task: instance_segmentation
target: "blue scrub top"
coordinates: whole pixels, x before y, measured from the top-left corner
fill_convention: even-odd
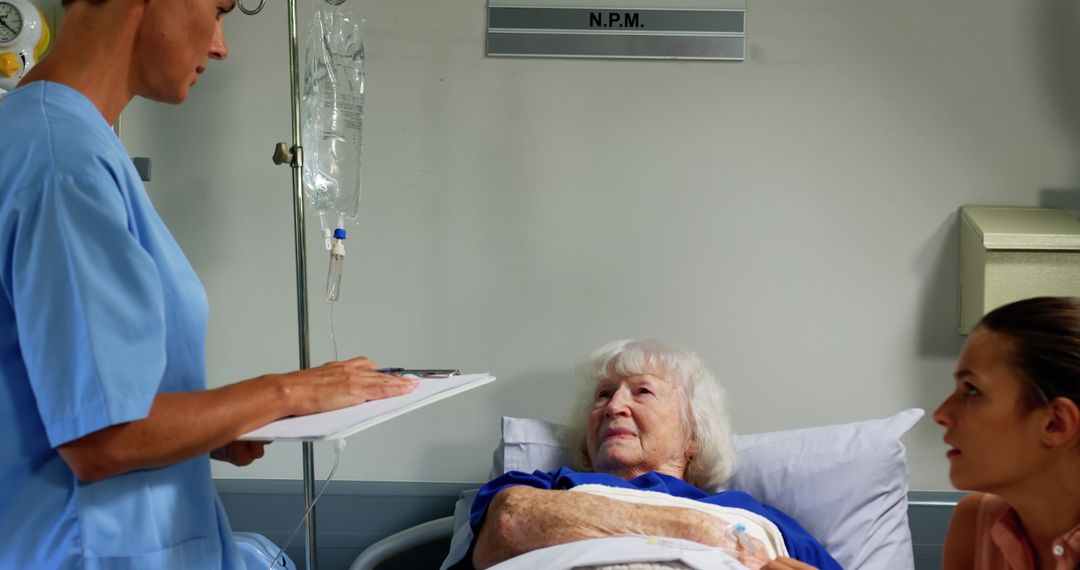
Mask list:
[[[792,518],[778,509],[760,503],[747,493],[739,491],[727,491],[712,495],[684,481],[665,474],[650,472],[628,481],[611,474],[578,472],[564,467],[548,472],[536,471],[530,474],[516,471],[509,472],[493,480],[480,489],[475,498],[470,514],[470,522],[475,536],[478,536],[488,508],[493,498],[501,491],[509,487],[523,485],[546,490],[566,490],[580,485],[597,484],[612,487],[652,491],[726,507],[741,508],[764,517],[773,522],[781,531],[790,557],[810,564],[822,570],[843,570],[827,550]]]
[[[202,284],[153,207],[127,153],[96,107],[80,93],[57,83],[35,82],[10,92],[0,103],[0,279],[4,291],[0,310],[0,568],[69,569],[206,569],[243,567],[223,510],[212,484],[208,455],[168,467],[128,473],[91,484],[80,482],[55,450],[58,446],[110,426],[146,417],[156,393],[206,389],[204,346],[208,307]]]

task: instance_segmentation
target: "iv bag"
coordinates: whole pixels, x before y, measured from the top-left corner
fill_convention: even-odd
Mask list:
[[[360,198],[361,180],[361,151],[364,96],[364,55],[362,31],[363,19],[354,16],[343,6],[324,5],[316,9],[306,37],[306,64],[304,78],[302,141],[305,152],[303,171],[304,190],[311,205],[319,214],[328,250],[331,245],[329,237],[333,229],[344,228],[346,222],[355,222]]]

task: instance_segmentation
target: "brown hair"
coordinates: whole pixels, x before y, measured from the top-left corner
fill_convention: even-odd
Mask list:
[[[1028,403],[1031,408],[1041,407],[1059,397],[1065,397],[1080,405],[1080,297],[1038,297],[1014,302],[995,309],[983,317],[977,327],[1007,336],[1015,341],[1015,363],[1028,381]]]

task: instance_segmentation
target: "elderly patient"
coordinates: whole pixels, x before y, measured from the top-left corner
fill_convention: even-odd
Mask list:
[[[713,546],[731,546],[732,523],[697,509],[634,503],[567,489],[590,484],[651,491],[720,506],[744,509],[771,521],[781,533],[789,556],[764,567],[841,569],[838,563],[794,519],[738,490],[709,494],[733,474],[735,454],[723,390],[695,354],[655,341],[622,340],[610,343],[593,353],[578,368],[590,387],[566,436],[580,452],[578,470],[563,467],[550,472],[511,472],[497,478],[481,489],[472,507],[471,520],[475,535],[471,559],[474,566],[483,569],[529,551],[579,540],[620,535],[639,535],[678,538]],[[763,567],[762,551],[750,544],[737,559],[752,568]]]

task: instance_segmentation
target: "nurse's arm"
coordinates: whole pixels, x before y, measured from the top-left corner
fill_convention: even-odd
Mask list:
[[[503,490],[493,498],[477,537],[473,553],[473,564],[478,569],[484,569],[515,556],[537,549],[578,540],[628,534],[680,538],[715,546],[723,544],[723,529],[719,518],[691,509],[636,504],[583,493],[540,489],[524,486],[514,486]]]
[[[404,394],[416,388],[416,380],[379,373],[375,364],[366,358],[358,358],[291,373],[268,375],[210,390],[198,392],[160,393],[154,398],[147,418],[111,426],[59,446],[57,450],[78,478],[86,482],[93,482],[130,471],[167,466],[207,453],[233,441],[242,435],[277,419],[337,409],[369,401]]]

